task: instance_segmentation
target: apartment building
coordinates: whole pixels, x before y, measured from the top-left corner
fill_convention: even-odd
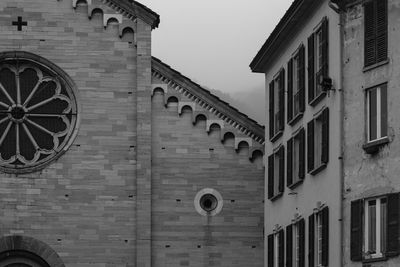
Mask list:
[[[266,176],[265,230],[266,252],[265,266],[351,266],[386,267],[399,266],[399,201],[400,183],[399,174],[400,145],[396,138],[400,130],[399,113],[400,56],[397,42],[400,38],[399,28],[400,0],[381,0],[353,1],[349,0],[321,1],[295,0],[250,65],[253,71],[266,74],[266,85],[267,115],[269,119],[265,152],[268,157]]]

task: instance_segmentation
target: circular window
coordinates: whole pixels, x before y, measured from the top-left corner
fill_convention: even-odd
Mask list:
[[[211,211],[215,210],[218,204],[218,200],[217,199],[214,195],[210,194],[204,194],[200,199],[200,204],[201,208],[207,212],[211,212]]]
[[[72,84],[66,74],[52,64],[44,64],[45,60],[40,60],[40,63],[23,56],[19,57],[14,52],[13,57],[4,57],[0,62],[0,169],[6,172],[28,172],[42,167],[57,157],[68,148],[76,134],[77,124],[77,104],[76,97],[73,91]]]
[[[223,205],[223,201],[222,197],[219,193],[219,192],[214,189],[208,188],[207,188],[200,190],[196,195],[194,201],[195,208],[198,213],[204,216],[213,216],[218,214],[222,209]]]

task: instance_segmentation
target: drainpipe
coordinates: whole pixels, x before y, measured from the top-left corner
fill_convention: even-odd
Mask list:
[[[344,219],[343,221],[344,213],[344,159],[344,136],[345,138],[344,129],[344,90],[343,86],[344,82],[343,73],[344,62],[343,58],[344,42],[344,28],[345,18],[344,13],[345,11],[342,5],[340,0],[329,0],[329,7],[337,13],[339,17],[339,51],[340,59],[339,78],[339,82],[337,90],[339,94],[339,116],[340,138],[339,140],[340,154],[338,158],[339,160],[340,190],[340,195],[339,206],[340,210],[339,227],[339,242],[340,246],[339,253],[339,257],[338,257],[341,261],[340,266],[344,266],[345,260],[343,257],[344,253],[345,244],[344,243]]]

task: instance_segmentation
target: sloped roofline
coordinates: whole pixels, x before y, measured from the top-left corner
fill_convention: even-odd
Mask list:
[[[106,0],[108,1],[129,13],[138,17],[149,24],[154,29],[158,27],[160,22],[160,16],[149,8],[142,4],[134,0]]]
[[[291,5],[268,38],[259,51],[250,64],[250,67],[253,72],[264,73],[265,71],[265,67],[278,55],[277,51],[281,51],[284,44],[288,42],[286,41],[291,38],[296,30],[304,20],[305,18],[309,17],[311,13],[315,8],[317,6],[321,4],[324,0],[294,0]]]
[[[211,106],[225,116],[230,119],[242,126],[264,142],[265,136],[265,127],[259,124],[254,120],[250,118],[246,115],[219,98],[203,87],[161,61],[161,60],[155,57],[152,57],[152,70],[161,74],[165,77],[182,87],[186,89],[191,94],[195,96]]]

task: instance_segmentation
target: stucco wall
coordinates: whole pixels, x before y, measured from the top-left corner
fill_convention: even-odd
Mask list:
[[[282,137],[273,143],[266,140],[265,155],[269,156],[282,143],[285,147],[285,188],[282,196],[273,201],[266,200],[265,209],[265,235],[272,234],[276,225],[284,227],[292,223],[296,213],[306,219],[306,251],[308,247],[308,216],[313,214],[318,202],[329,206],[329,266],[340,266],[340,238],[338,234],[340,230],[340,190],[341,186],[340,179],[340,158],[341,154],[340,145],[340,94],[339,90],[329,92],[325,98],[314,107],[308,105],[307,58],[307,39],[318,27],[324,17],[328,17],[329,33],[329,75],[333,81],[333,88],[341,89],[340,72],[340,39],[339,16],[328,5],[328,1],[323,1],[316,9],[311,11],[308,17],[299,22],[296,34],[288,38],[280,51],[276,51],[277,57],[266,69],[266,116],[268,116],[269,90],[269,83],[282,67],[285,68],[285,90],[287,90],[287,63],[302,43],[306,49],[306,83],[306,92],[305,96],[306,108],[302,119],[293,126],[287,125],[287,95],[285,91],[285,127]],[[323,107],[329,107],[329,161],[327,168],[315,175],[307,174],[302,184],[292,190],[287,187],[286,167],[287,163],[287,142],[301,126],[307,131],[307,124]],[[268,173],[266,172],[265,190],[267,186]],[[306,266],[308,264],[307,252],[306,252]],[[267,124],[266,133],[270,132]],[[267,258],[267,251],[265,251],[264,257]],[[305,167],[307,171],[307,159]],[[265,195],[269,195],[266,190]]]
[[[361,266],[360,262],[350,262],[350,201],[357,199],[382,195],[393,192],[400,192],[400,181],[398,177],[400,170],[399,163],[400,157],[400,145],[395,135],[399,134],[400,123],[399,118],[400,104],[398,100],[400,96],[398,85],[400,81],[400,67],[399,63],[400,53],[398,42],[400,38],[399,28],[400,0],[388,0],[389,19],[388,34],[388,64],[376,68],[368,71],[363,72],[364,60],[364,19],[362,5],[357,5],[351,8],[346,12],[344,20],[344,51],[343,60],[345,103],[344,132],[345,136],[344,150],[345,182],[344,189],[345,193],[344,210],[344,249],[343,266]],[[362,148],[366,141],[365,135],[366,127],[365,89],[387,82],[388,102],[388,135],[391,142],[382,148],[377,154],[373,155],[366,154]],[[372,264],[371,266],[399,266],[400,258],[396,257],[388,260]]]

